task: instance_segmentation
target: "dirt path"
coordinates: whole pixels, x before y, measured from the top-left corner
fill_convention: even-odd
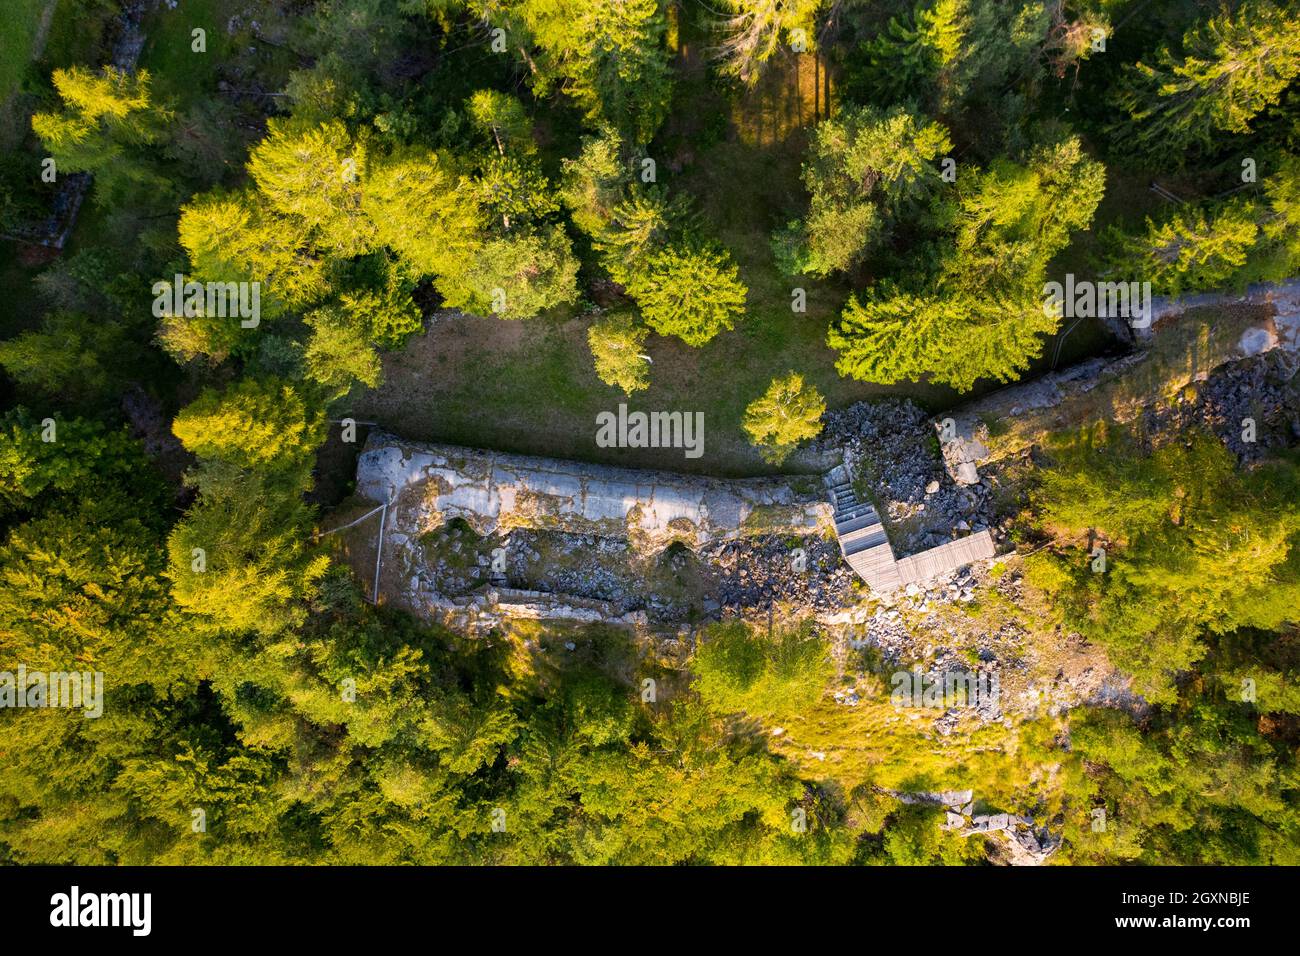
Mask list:
[[[47,0],[33,40],[28,61],[37,59],[42,55],[47,41],[59,0]]]

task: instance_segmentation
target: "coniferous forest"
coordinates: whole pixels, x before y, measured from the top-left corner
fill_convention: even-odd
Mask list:
[[[0,854],[3,864],[1296,865],[1300,855],[1300,361],[1300,8],[1277,0],[8,0],[0,56]],[[433,521],[383,548],[393,509],[359,485],[359,462],[385,439],[682,475],[682,481],[774,481],[821,501],[823,477],[849,448],[837,501],[879,519],[898,557],[984,533],[998,552],[952,578],[884,591],[850,567],[849,528],[824,505],[817,531],[791,531],[757,507],[721,551],[690,530],[630,558],[591,529]],[[409,599],[422,567],[466,579],[464,594],[566,592],[635,609],[618,620],[505,617],[472,625]],[[702,416],[699,452],[603,442],[592,418],[621,407]],[[899,674],[996,673],[998,709],[899,705]],[[984,452],[974,481],[958,477],[942,422],[973,427]],[[1067,278],[1126,294],[1127,314],[1044,293]],[[758,558],[787,569],[807,558],[828,589],[765,584]],[[1102,368],[1097,385],[1075,390],[1064,370]],[[999,406],[1000,389],[1040,388]],[[628,499],[628,522],[654,508]]]

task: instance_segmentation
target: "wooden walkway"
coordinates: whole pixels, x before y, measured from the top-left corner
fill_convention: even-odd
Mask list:
[[[983,530],[968,536],[898,560],[897,571],[904,584],[929,580],[978,560],[994,557],[995,547],[989,531]]]
[[[985,530],[902,559],[896,559],[879,515],[871,504],[859,501],[849,481],[843,480],[831,486],[836,531],[845,559],[857,574],[877,593],[887,593],[907,584],[929,580],[978,560],[995,556],[995,547],[990,533]]]

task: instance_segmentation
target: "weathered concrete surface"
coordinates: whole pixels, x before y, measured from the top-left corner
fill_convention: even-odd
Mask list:
[[[406,441],[382,432],[372,432],[359,459],[357,469],[357,492],[378,502],[394,501],[399,517],[394,524],[409,534],[432,530],[457,517],[465,520],[480,536],[522,527],[626,539],[635,549],[654,552],[678,540],[692,549],[753,534],[809,534],[830,526],[831,508],[822,496],[820,480],[764,479],[722,480],[653,471],[628,469]]]
[[[452,598],[413,587],[414,608],[427,617],[463,633],[476,634],[515,619],[558,621],[573,624],[599,623],[632,626],[646,626],[648,619],[644,611],[620,612],[608,603],[566,595],[558,595],[504,588],[488,588],[477,594]]]
[[[934,419],[948,473],[958,485],[971,485],[979,480],[978,467],[1033,444],[1044,432],[1068,428],[1078,421],[1130,421],[1155,400],[1173,395],[1188,383],[1204,381],[1220,366],[1280,349],[1284,352],[1300,352],[1300,277],[1282,282],[1253,285],[1240,293],[1209,293],[1176,299],[1153,299],[1153,321],[1148,328],[1134,330],[1137,351],[1119,358],[1095,358],[1031,381],[1007,386]],[[1002,433],[996,438],[989,433],[988,422],[997,422]]]
[[[1206,381],[1217,368],[1278,349],[1283,353],[1300,351],[1300,309],[1293,313],[1264,314],[1245,322],[1237,318],[1217,322],[1213,312],[1201,313],[1197,320],[1184,319],[1185,326],[1172,326],[1155,337],[1142,340],[1140,350],[1117,359],[1096,358],[1030,382],[1008,386],[947,413],[931,422],[940,439],[946,470],[956,483],[969,486],[980,479],[979,468],[1034,444],[1044,433],[1070,428],[1075,422],[1107,420],[1122,424],[1131,421],[1153,403],[1169,399],[1187,384]],[[994,437],[987,423],[998,422],[1000,433]]]
[[[1211,292],[1178,298],[1156,297],[1152,303],[1152,321],[1149,327],[1135,330],[1136,339],[1143,340],[1157,335],[1168,327],[1170,321],[1191,310],[1200,308],[1229,305],[1271,305],[1280,316],[1296,316],[1300,311],[1300,277],[1273,283],[1261,283],[1250,286],[1240,293]]]

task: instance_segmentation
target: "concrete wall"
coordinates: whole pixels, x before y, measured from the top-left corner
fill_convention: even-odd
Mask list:
[[[377,502],[393,501],[398,514],[396,524],[409,534],[430,530],[459,517],[482,535],[524,527],[626,539],[637,549],[658,550],[677,540],[694,547],[753,534],[809,534],[830,526],[831,509],[819,478],[721,480],[655,471],[627,469],[439,445],[407,442],[382,432],[372,432],[358,461],[357,491]]]

